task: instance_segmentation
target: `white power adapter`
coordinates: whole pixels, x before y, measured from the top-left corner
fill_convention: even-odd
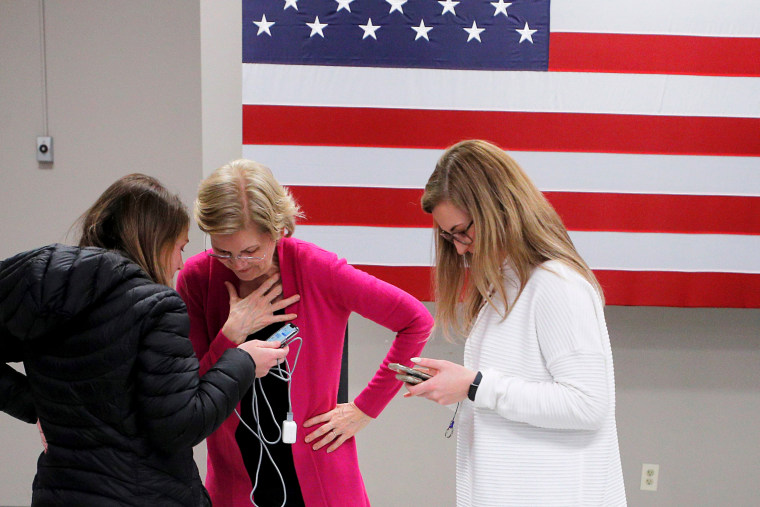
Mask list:
[[[282,422],[282,442],[286,444],[292,444],[296,442],[297,426],[296,422],[293,420],[293,416],[290,411],[287,416],[287,420]]]

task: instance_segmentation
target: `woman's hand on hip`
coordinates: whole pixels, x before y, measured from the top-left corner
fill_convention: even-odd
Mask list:
[[[318,450],[324,446],[331,443],[327,450],[328,454],[339,447],[347,440],[352,437],[367,425],[372,419],[352,403],[338,404],[335,409],[305,421],[304,426],[306,428],[322,423],[320,427],[306,436],[305,444],[322,438],[312,446],[314,450]]]
[[[222,329],[223,334],[234,343],[238,345],[242,344],[249,335],[273,323],[290,321],[296,318],[297,314],[290,314],[274,315],[276,311],[283,309],[300,300],[300,295],[296,294],[286,299],[278,299],[282,293],[282,286],[279,282],[279,273],[268,278],[259,287],[244,298],[240,298],[234,285],[229,282],[225,282],[230,298],[230,313]]]
[[[251,340],[238,346],[241,349],[250,354],[254,361],[256,368],[255,376],[258,378],[267,375],[270,369],[280,363],[287,355],[289,351],[289,347],[279,348],[279,342],[270,342],[258,340]]]
[[[478,373],[461,365],[447,361],[423,358],[413,358],[412,362],[427,369],[428,373],[433,374],[432,378],[415,385],[405,384],[408,391],[404,397],[418,396],[423,397],[442,405],[447,405],[461,401],[467,397],[470,385]]]

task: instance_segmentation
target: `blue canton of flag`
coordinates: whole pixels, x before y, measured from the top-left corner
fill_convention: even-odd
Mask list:
[[[458,69],[547,70],[549,50],[549,0],[516,0],[512,2],[475,0],[243,0],[243,62],[320,65]]]

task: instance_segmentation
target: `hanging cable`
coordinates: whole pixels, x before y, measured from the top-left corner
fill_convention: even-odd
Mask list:
[[[46,33],[45,10],[45,0],[39,0],[40,42],[41,70],[42,106],[43,133],[44,137],[49,135],[48,114],[47,70],[46,55]]]

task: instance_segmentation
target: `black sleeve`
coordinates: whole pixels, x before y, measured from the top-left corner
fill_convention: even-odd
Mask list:
[[[217,429],[230,414],[250,387],[255,377],[255,365],[250,355],[240,349],[231,349],[225,352],[218,362],[200,379],[198,375],[199,364],[188,337],[189,321],[184,304],[176,292],[171,291],[158,296],[145,322],[147,328],[142,340],[138,358],[138,398],[140,419],[150,441],[158,448],[166,452],[170,452],[196,445]]]
[[[29,423],[35,423],[37,419],[36,409],[34,405],[30,387],[27,377],[7,364],[9,362],[19,362],[22,358],[22,349],[21,342],[4,329],[0,327],[0,357],[4,364],[0,364],[0,410],[1,410],[16,418]]]
[[[7,364],[0,364],[0,410],[1,410],[16,418],[29,423],[35,423],[37,420],[36,410],[34,405],[28,380],[26,376],[12,368]]]

